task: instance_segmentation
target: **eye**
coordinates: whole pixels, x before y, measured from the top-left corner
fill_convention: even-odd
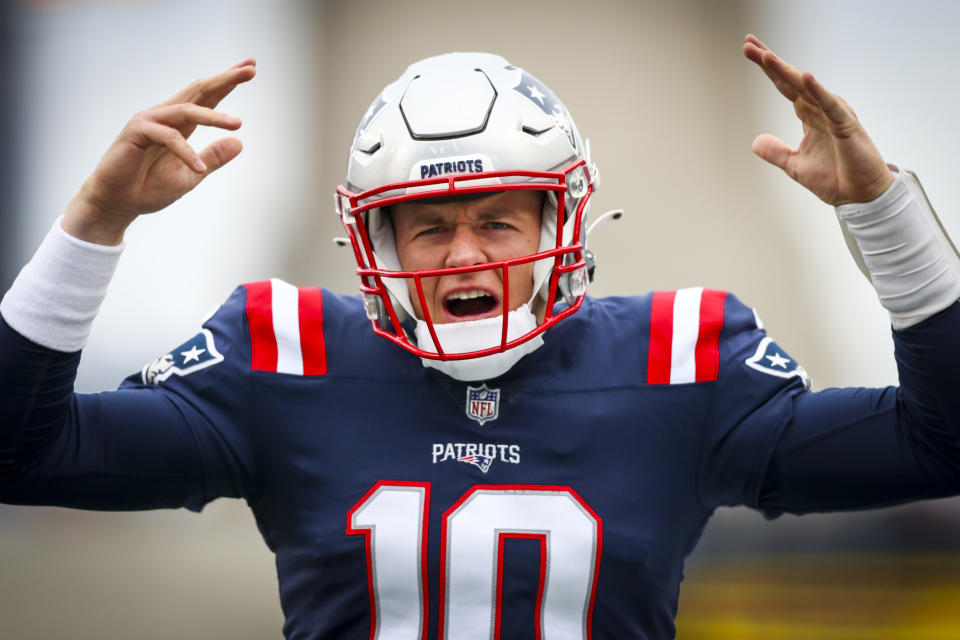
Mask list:
[[[439,234],[443,229],[439,226],[435,226],[422,229],[416,232],[415,237],[428,236]]]
[[[512,228],[509,224],[502,222],[496,221],[492,221],[488,223],[488,228],[495,230],[506,230]]]

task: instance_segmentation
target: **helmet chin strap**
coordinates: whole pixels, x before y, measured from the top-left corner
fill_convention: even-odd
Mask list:
[[[534,351],[543,344],[542,335],[538,335],[528,341],[508,350],[490,355],[462,360],[450,360],[444,361],[421,358],[423,365],[440,371],[459,381],[476,381],[494,378],[504,374],[524,356]],[[502,315],[485,319],[451,323],[435,324],[434,329],[445,352],[468,352],[495,347],[500,345],[503,319]],[[508,313],[508,341],[515,339],[535,329],[539,323],[528,302]],[[422,350],[437,352],[426,322],[418,319],[415,330],[418,345]]]

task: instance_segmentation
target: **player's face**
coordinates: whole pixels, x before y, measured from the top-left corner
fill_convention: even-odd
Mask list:
[[[504,191],[481,199],[439,204],[423,201],[397,204],[392,209],[398,256],[404,270],[422,270],[474,265],[519,257],[535,253],[539,246],[542,194],[536,191]],[[480,319],[501,315],[504,309],[502,271],[498,268],[448,276],[422,279],[424,296],[431,319],[437,324]],[[533,262],[509,268],[509,298],[506,302],[506,310],[514,310],[531,299],[533,292]],[[414,311],[422,320],[423,314],[414,283],[409,284]]]

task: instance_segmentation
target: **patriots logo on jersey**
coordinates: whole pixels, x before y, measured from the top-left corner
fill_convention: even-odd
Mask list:
[[[759,344],[755,353],[745,361],[745,364],[753,369],[769,375],[786,378],[797,376],[804,382],[805,387],[809,389],[812,383],[806,371],[769,337],[764,337]]]
[[[480,387],[467,387],[466,413],[469,418],[476,421],[482,426],[485,422],[497,419],[499,411],[500,389],[490,389],[484,384]]]
[[[455,461],[474,465],[484,473],[488,472],[493,463],[498,459],[504,463],[515,464],[520,464],[520,447],[516,444],[490,443],[473,443],[447,442],[447,443],[433,443],[431,454],[433,464]]]
[[[494,460],[494,457],[479,455],[470,455],[457,458],[458,461],[470,464],[472,464],[478,468],[484,473],[487,473]]]
[[[223,356],[217,351],[212,334],[207,328],[203,330],[179,346],[148,364],[142,369],[141,376],[143,384],[157,384],[164,381],[174,374],[184,376],[223,361]]]

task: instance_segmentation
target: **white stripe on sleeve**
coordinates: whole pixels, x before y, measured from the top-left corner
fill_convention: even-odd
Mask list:
[[[273,327],[277,346],[277,372],[303,375],[302,353],[300,344],[298,290],[295,286],[281,280],[273,278],[271,282]]]
[[[695,351],[699,332],[700,316],[700,304],[703,287],[680,289],[676,293],[673,310],[673,334],[671,352],[671,365],[670,380],[671,384],[696,382],[696,368]]]

